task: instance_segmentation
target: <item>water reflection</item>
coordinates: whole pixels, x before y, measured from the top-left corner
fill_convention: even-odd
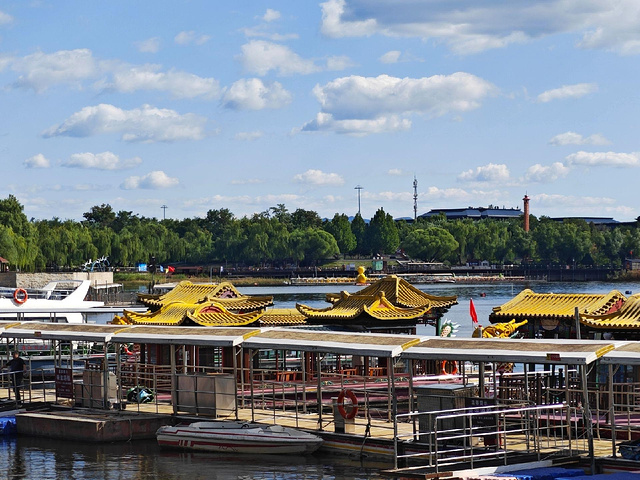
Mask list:
[[[44,438],[20,436],[0,441],[0,471],[6,472],[8,479],[100,479],[111,480],[152,478],[178,480],[208,479],[213,480],[240,479],[269,479],[292,480],[324,479],[347,480],[383,479],[378,470],[389,466],[384,464],[365,464],[347,457],[319,454],[303,456],[271,455],[224,455],[204,453],[187,453],[160,450],[153,440],[104,444],[95,444],[53,440]]]

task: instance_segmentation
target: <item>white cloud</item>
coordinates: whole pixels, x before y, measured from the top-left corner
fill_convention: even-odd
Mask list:
[[[246,44],[241,47],[242,53],[238,58],[247,72],[254,73],[262,76],[273,70],[280,75],[307,74],[318,72],[322,69],[312,61],[304,59],[294,52],[288,47],[278,44],[261,40],[255,40]]]
[[[549,166],[544,166],[540,164],[536,164],[528,168],[524,180],[527,182],[547,183],[555,181],[568,175],[571,169],[560,162],[556,162]]]
[[[373,118],[381,114],[423,113],[433,117],[444,115],[451,112],[463,112],[478,108],[481,101],[495,90],[495,86],[480,78],[462,71],[451,75],[441,75],[419,78],[399,78],[383,75],[376,77],[368,77],[354,76],[339,78],[323,86],[315,86],[314,93],[324,111],[332,114],[338,118]]]
[[[368,77],[354,76],[339,78],[323,86],[317,85],[314,89],[314,94],[320,103],[322,112],[313,120],[302,127],[302,131],[332,131],[359,135],[408,129],[412,124],[406,117],[412,114],[424,114],[431,118],[445,115],[449,113],[459,113],[479,108],[482,100],[497,90],[492,84],[476,76],[461,71],[450,75],[440,75],[415,79],[411,78],[399,78],[383,75],[376,77]]]
[[[271,82],[265,83],[261,80],[256,78],[238,80],[225,90],[222,100],[222,105],[227,108],[238,110],[260,110],[268,108],[273,109],[281,108],[289,104],[292,100],[292,96],[279,82]]]
[[[295,129],[294,133],[300,131],[307,132],[322,131],[355,136],[365,136],[370,134],[385,133],[407,130],[411,127],[411,121],[407,119],[402,119],[395,115],[380,116],[374,119],[357,119],[337,120],[330,114],[322,113],[318,113],[315,119],[305,124],[299,129]]]
[[[69,84],[81,87],[83,81],[99,74],[100,70],[98,63],[93,57],[91,51],[87,49],[79,49],[75,50],[64,50],[49,54],[39,52],[20,58],[12,59],[11,64],[12,69],[20,74],[13,86],[32,89],[40,93],[57,84]]]
[[[555,136],[548,142],[552,145],[558,146],[571,145],[607,145],[612,143],[601,134],[595,134],[585,137],[583,135],[569,131]]]
[[[116,61],[95,60],[91,51],[87,49],[63,50],[48,54],[39,52],[20,58],[0,58],[0,67],[8,65],[20,75],[13,85],[15,87],[32,89],[40,93],[55,85],[64,84],[83,89],[85,81],[94,80],[94,87],[101,90],[111,90],[126,93],[131,93],[142,90],[168,91],[176,98],[196,98],[213,99],[219,97],[220,91],[219,82],[213,78],[205,78],[192,74],[175,70],[161,71],[161,66],[149,64],[136,66]]]
[[[537,96],[537,102],[546,103],[555,100],[560,100],[570,98],[579,98],[597,91],[598,88],[596,84],[588,83],[579,83],[581,84],[565,85],[559,88],[546,91]]]
[[[339,186],[344,184],[344,179],[339,175],[335,173],[325,173],[319,170],[310,169],[303,173],[294,176],[294,181],[300,183],[322,186]]]
[[[271,22],[280,19],[281,16],[280,12],[272,9],[268,8],[262,18],[263,21],[267,22]]]
[[[415,37],[446,44],[451,50],[459,54],[469,54],[553,35],[568,34],[583,35],[578,45],[582,48],[596,48],[615,51],[621,54],[640,54],[640,33],[637,20],[640,14],[640,6],[636,0],[601,0],[588,2],[569,0],[549,0],[542,2],[507,2],[496,0],[480,2],[399,2],[395,0],[380,0],[374,3],[367,0],[329,0],[321,4],[323,14],[321,30],[324,35],[336,38],[370,36],[376,34],[392,37]]]
[[[510,178],[509,168],[504,164],[496,164],[490,163],[486,165],[477,167],[475,170],[471,169],[462,173],[457,178],[462,181],[473,182],[507,182]]]
[[[237,140],[246,141],[251,141],[256,140],[263,137],[264,136],[264,132],[260,131],[253,131],[249,132],[239,132],[233,137]]]
[[[207,119],[194,114],[181,115],[173,110],[165,109],[159,109],[149,105],[130,110],[124,110],[109,104],[102,104],[95,106],[85,107],[81,110],[73,114],[61,124],[53,126],[42,133],[44,137],[66,136],[73,137],[87,137],[100,134],[121,133],[123,141],[140,142],[171,142],[181,140],[202,140],[205,136],[204,127]]]
[[[211,99],[218,98],[220,91],[219,82],[213,78],[204,78],[189,73],[171,70],[166,72],[159,71],[160,65],[143,65],[141,66],[123,66],[113,73],[112,83],[104,84],[104,88],[113,89],[120,92],[131,93],[141,90],[153,90],[170,92],[176,98],[194,98],[201,97],[205,99]]]
[[[382,55],[379,59],[381,63],[389,64],[398,62],[401,55],[401,51],[393,50],[395,51],[390,51]]]
[[[138,189],[161,189],[173,187],[179,184],[178,178],[169,177],[164,171],[153,171],[148,174],[143,176],[133,176],[126,178],[120,188],[127,190]]]
[[[202,45],[208,41],[212,38],[208,35],[201,34],[197,34],[193,31],[183,31],[174,36],[174,41],[176,44],[184,46],[193,44],[198,45]]]
[[[132,168],[142,163],[142,159],[135,157],[125,160],[121,160],[118,155],[108,151],[96,154],[87,152],[74,154],[70,156],[69,160],[62,163],[62,166],[72,168],[107,170],[118,170]]]
[[[13,22],[14,18],[10,15],[1,11],[0,12],[0,25],[5,25]]]
[[[392,169],[390,169],[387,173],[388,175],[397,176],[401,176],[405,173],[400,169],[396,168]]]
[[[144,53],[158,53],[160,46],[160,37],[155,37],[137,42],[134,43],[139,52]]]
[[[33,156],[25,160],[24,164],[26,168],[50,168],[50,162],[44,155],[40,153]]]
[[[636,153],[599,152],[589,152],[581,151],[576,153],[571,154],[566,157],[567,162],[571,165],[594,166],[628,167],[635,167],[640,166],[640,154]]]

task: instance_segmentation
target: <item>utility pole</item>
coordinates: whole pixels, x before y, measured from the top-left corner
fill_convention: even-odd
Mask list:
[[[161,207],[163,210],[163,220],[166,220],[166,209],[169,208],[165,205],[162,205]]]
[[[358,192],[358,214],[361,214],[361,206],[360,197],[360,193],[363,188],[362,186],[358,185],[357,186],[353,188],[356,189]]]
[[[418,206],[417,204],[418,196],[417,189],[418,183],[416,178],[414,174],[413,187],[414,191],[413,195],[414,205],[414,222],[418,221],[417,220],[417,210]]]

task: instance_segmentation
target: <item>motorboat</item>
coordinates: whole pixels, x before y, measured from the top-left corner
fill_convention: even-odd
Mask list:
[[[28,288],[0,288],[0,319],[10,318],[23,320],[40,320],[73,323],[84,323],[83,313],[77,311],[104,306],[104,302],[86,300],[91,284],[90,280],[63,279],[63,280],[53,281],[41,288],[36,289]]]
[[[322,445],[322,438],[313,434],[296,429],[279,425],[268,425],[239,421],[211,421],[209,422],[198,422],[182,425],[160,427],[156,433],[157,441],[160,447],[212,452],[233,453],[268,454],[305,454],[315,452]]]

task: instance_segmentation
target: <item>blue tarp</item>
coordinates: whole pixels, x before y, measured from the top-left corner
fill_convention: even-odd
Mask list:
[[[580,469],[573,469],[558,467],[544,467],[540,468],[530,469],[498,474],[495,476],[503,476],[514,477],[520,480],[558,480],[561,478],[565,479],[570,478],[573,480],[579,476],[584,476],[585,474],[584,470]]]
[[[9,416],[5,417],[0,417],[0,435],[6,436],[7,435],[11,435],[17,433],[16,424],[16,420],[15,416]]]

